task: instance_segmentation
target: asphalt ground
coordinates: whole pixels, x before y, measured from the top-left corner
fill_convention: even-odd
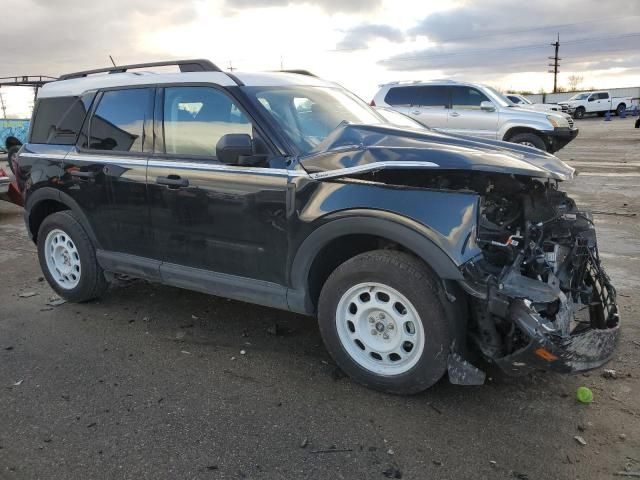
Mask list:
[[[314,319],[132,279],[119,279],[100,302],[47,306],[53,292],[42,279],[34,245],[27,240],[20,208],[0,202],[0,479],[451,479],[607,479],[622,471],[640,472],[640,331],[638,326],[640,273],[640,131],[633,129],[633,119],[613,118],[609,123],[599,118],[579,120],[580,136],[558,154],[581,172],[567,188],[581,205],[594,210],[603,262],[618,289],[624,332],[616,356],[607,367],[616,370],[616,379],[603,378],[601,370],[573,376],[539,373],[521,379],[506,378],[493,371],[484,387],[455,387],[444,380],[421,395],[406,397],[384,395],[361,387],[340,374],[324,349]],[[592,388],[596,400],[590,405],[579,404],[574,397],[578,385]]]

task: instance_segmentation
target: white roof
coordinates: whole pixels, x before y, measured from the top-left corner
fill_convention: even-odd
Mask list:
[[[102,88],[139,85],[179,83],[209,83],[224,86],[235,86],[236,82],[224,72],[189,72],[165,73],[143,72],[125,72],[111,74],[107,73],[90,75],[85,77],[75,78],[47,83],[39,90],[38,98],[69,96],[78,96],[85,92]],[[334,83],[311,76],[299,74],[274,72],[260,73],[234,73],[235,76],[247,86],[290,86],[294,85],[313,86],[337,86]]]

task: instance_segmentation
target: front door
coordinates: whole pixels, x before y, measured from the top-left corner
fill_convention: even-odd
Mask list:
[[[85,122],[76,147],[64,160],[65,177],[69,184],[65,191],[80,205],[97,237],[101,248],[108,251],[138,255],[144,255],[151,240],[149,213],[146,197],[146,176],[147,158],[152,149],[153,88],[127,88],[99,92],[94,101],[93,112]]]
[[[447,127],[447,131],[452,133],[475,136],[491,139],[496,139],[499,119],[499,114],[498,110],[492,111],[481,110],[481,102],[490,100],[486,95],[479,90],[473,87],[463,86],[451,86],[451,108],[449,112]]]
[[[163,259],[163,272],[169,275],[173,266],[180,266],[283,284],[287,253],[286,220],[286,193],[288,177],[286,170],[268,168],[267,164],[251,167],[224,165],[216,157],[216,143],[225,134],[247,134],[253,137],[254,145],[261,144],[256,128],[248,116],[227,93],[217,88],[205,86],[177,86],[164,88],[156,103],[156,155],[150,160],[148,170],[148,184],[152,226],[157,243],[153,247],[153,254]]]

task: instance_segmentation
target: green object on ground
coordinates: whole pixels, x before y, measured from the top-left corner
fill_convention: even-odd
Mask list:
[[[582,386],[577,388],[576,395],[579,402],[587,404],[593,402],[593,393],[589,388]]]

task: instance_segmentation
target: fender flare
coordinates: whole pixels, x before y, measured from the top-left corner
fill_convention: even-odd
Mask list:
[[[397,243],[415,254],[429,265],[442,280],[463,280],[462,273],[451,257],[428,236],[428,230],[423,226],[408,218],[386,212],[375,212],[375,215],[362,211],[352,212],[340,212],[343,216],[325,223],[312,232],[301,244],[295,254],[290,269],[290,280],[291,288],[288,293],[289,307],[294,311],[301,313],[312,314],[315,309],[310,298],[308,278],[312,264],[321,250],[330,242],[343,236],[355,234],[365,234],[378,236]]]
[[[31,232],[30,225],[30,220],[31,210],[43,201],[53,200],[63,204],[77,216],[80,222],[96,248],[100,248],[100,244],[86,216],[77,202],[70,196],[64,192],[50,187],[43,187],[36,190],[29,195],[25,203],[24,210],[24,218],[26,227],[30,238],[34,241],[34,236],[36,232]]]

